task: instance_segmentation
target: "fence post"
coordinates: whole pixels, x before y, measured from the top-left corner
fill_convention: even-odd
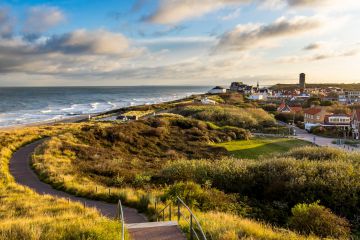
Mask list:
[[[111,195],[111,189],[109,187],[109,191],[108,189],[109,192],[109,195]]]
[[[191,240],[195,239],[193,237],[193,217],[191,213],[190,216],[190,240]]]
[[[171,213],[172,208],[172,204],[170,202],[169,209],[169,221],[171,221],[172,215],[172,211]]]
[[[163,210],[162,214],[163,212],[163,221],[165,221],[165,210]]]
[[[178,217],[177,215],[178,219],[178,222],[180,222],[180,202],[181,201],[177,200],[177,207],[178,205],[177,213]]]

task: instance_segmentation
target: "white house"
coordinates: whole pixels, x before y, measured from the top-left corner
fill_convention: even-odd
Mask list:
[[[210,92],[207,93],[213,94],[217,94],[226,93],[227,91],[227,89],[220,86],[217,86],[212,89],[208,91]]]
[[[257,94],[253,94],[248,97],[249,100],[259,101],[262,100],[267,100],[268,95],[267,94],[263,94],[255,93]]]
[[[216,103],[216,101],[208,99],[206,96],[205,98],[201,99],[201,103],[204,104],[211,105],[215,105]]]

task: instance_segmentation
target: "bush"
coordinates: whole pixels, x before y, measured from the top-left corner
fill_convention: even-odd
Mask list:
[[[328,160],[316,161],[304,159],[300,161],[292,158],[279,158],[256,160],[236,160],[232,159],[217,161],[202,160],[190,161],[177,161],[170,163],[164,168],[160,174],[163,181],[170,183],[176,181],[193,181],[199,184],[203,184],[208,181],[212,182],[212,187],[228,193],[236,193],[240,195],[249,197],[249,202],[261,201],[261,204],[267,203],[271,203],[275,201],[282,202],[292,206],[300,202],[313,202],[319,200],[327,207],[339,214],[347,217],[351,220],[356,220],[356,216],[360,215],[359,195],[360,191],[360,174],[358,161],[359,155],[355,153],[349,154],[345,158],[353,158],[353,161],[339,160]],[[308,148],[310,153],[314,150]]]
[[[315,147],[311,147],[305,146],[307,147],[302,147],[291,150],[287,153],[284,156],[296,158],[296,159],[323,160],[329,160],[346,159],[347,155],[343,150],[334,148]]]
[[[320,205],[316,202],[311,204],[297,204],[291,211],[293,216],[289,219],[289,226],[293,229],[303,234],[315,234],[321,237],[333,237],[339,239],[349,239],[350,235],[350,229],[348,221],[346,219],[339,217],[334,214],[328,209]]]
[[[199,209],[203,211],[217,210],[227,212],[240,212],[245,213],[247,208],[243,206],[241,207],[237,200],[235,195],[228,195],[220,191],[215,189],[209,188],[208,183],[203,189],[200,185],[193,182],[178,182],[168,188],[165,192],[161,198],[163,201],[170,200],[177,203],[177,197],[179,197],[190,207]]]
[[[228,105],[218,106],[204,106],[189,106],[175,110],[174,109],[175,113],[180,114],[187,117],[190,117],[204,121],[212,122],[219,126],[233,126],[243,128],[257,129],[261,129],[264,127],[268,127],[275,126],[276,124],[275,120],[272,116],[262,109],[251,107],[253,108],[241,108],[233,106]]]
[[[275,118],[280,121],[287,123],[292,123],[294,119],[295,124],[297,122],[303,122],[304,120],[304,114],[302,113],[295,113],[297,114],[291,113],[279,113],[275,115]]]

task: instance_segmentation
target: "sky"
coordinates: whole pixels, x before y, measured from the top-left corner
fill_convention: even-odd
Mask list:
[[[297,82],[299,73],[303,72],[307,73],[307,82],[348,83],[360,82],[360,1],[356,0],[47,0],[0,0],[0,86],[123,86],[146,85],[220,85],[227,86],[233,81],[240,81],[254,85],[258,82],[262,85]]]

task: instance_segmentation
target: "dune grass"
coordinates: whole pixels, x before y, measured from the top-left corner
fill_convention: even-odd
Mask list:
[[[292,149],[305,146],[309,146],[310,144],[304,141],[288,138],[254,138],[249,140],[241,140],[222,143],[216,144],[216,146],[224,147],[232,156],[237,158],[254,159],[258,159],[262,156],[283,153],[285,153]]]
[[[47,142],[51,147],[44,145],[42,149],[39,149],[34,159],[34,166],[43,179],[56,187],[80,196],[84,196],[95,199],[99,199],[112,202],[119,198],[123,201],[125,205],[131,206],[146,212],[151,218],[155,212],[155,205],[153,199],[159,197],[164,193],[164,189],[160,186],[154,185],[148,185],[144,188],[140,186],[136,188],[128,186],[118,187],[110,187],[100,182],[95,178],[80,171],[76,166],[74,162],[79,160],[73,154],[62,148],[62,141],[65,139],[72,141],[76,144],[84,144],[73,139],[70,139],[66,133]],[[278,228],[236,215],[217,211],[203,212],[195,209],[195,213],[202,225],[208,237],[215,240],[220,239],[228,240],[247,239],[319,239],[315,237],[305,237],[288,230]],[[188,224],[182,219],[180,225],[183,231],[188,232],[189,228]],[[166,203],[157,203],[157,210],[162,209]],[[176,220],[176,215],[173,211],[173,220]],[[101,162],[101,157],[93,162]],[[121,160],[116,163],[121,164]]]
[[[16,240],[20,239],[33,240],[62,239],[84,240],[97,239],[102,240],[115,239],[118,237],[121,227],[119,221],[111,220],[101,216],[95,209],[85,208],[80,203],[70,202],[63,199],[59,199],[48,196],[42,196],[25,187],[16,184],[9,172],[8,164],[12,154],[17,149],[26,144],[42,137],[61,133],[65,130],[70,131],[75,129],[81,126],[81,124],[61,124],[56,126],[36,127],[32,127],[15,130],[9,130],[0,132],[0,234],[0,240]]]

